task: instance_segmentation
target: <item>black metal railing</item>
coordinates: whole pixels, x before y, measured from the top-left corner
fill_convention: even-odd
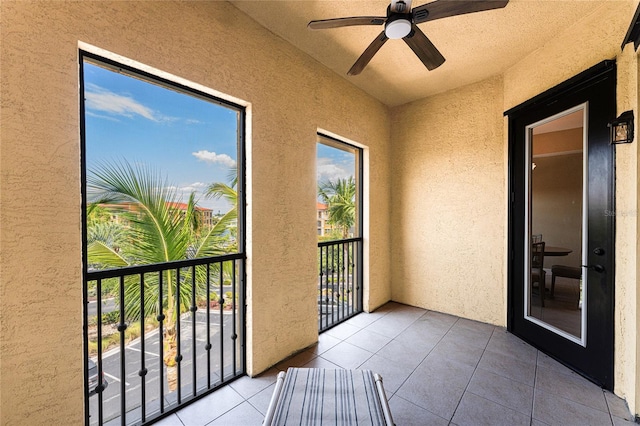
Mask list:
[[[363,311],[362,256],[362,238],[345,239],[318,243],[318,262],[319,266],[318,297],[319,331],[322,332]]]
[[[88,272],[86,276],[87,306],[85,313],[88,377],[86,396],[87,418],[89,424],[145,424],[171,413],[236,378],[245,374],[245,323],[244,254],[233,254],[218,257]]]

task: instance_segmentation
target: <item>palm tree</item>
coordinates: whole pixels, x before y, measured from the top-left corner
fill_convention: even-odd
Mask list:
[[[323,181],[318,184],[318,195],[328,206],[329,222],[341,229],[343,238],[347,238],[351,229],[355,224],[356,198],[356,185],[353,176],[348,177],[350,178]]]
[[[100,230],[89,230],[88,235],[97,235],[87,245],[88,263],[105,267],[117,267],[146,264],[159,264],[177,260],[224,255],[227,238],[224,234],[231,220],[223,218],[214,226],[202,233],[197,228],[195,194],[191,194],[184,212],[174,208],[178,200],[176,191],[160,173],[143,165],[132,165],[125,161],[120,163],[102,163],[88,173],[87,184],[90,211],[95,204],[110,203],[132,206],[129,211],[121,213],[126,219],[125,236],[114,237],[107,233],[100,238]],[[180,286],[174,270],[163,272],[163,300],[159,300],[159,278],[155,273],[145,277],[144,288],[144,313],[165,316],[164,340],[165,344],[164,361],[167,368],[167,377],[170,391],[176,390],[176,323],[180,314],[189,308],[192,281],[196,283],[197,294],[205,292],[206,279],[199,277],[195,280],[190,278],[191,271],[180,277]],[[125,301],[120,303],[130,320],[139,320],[141,316],[140,302],[141,298],[140,280],[128,276],[125,282]],[[179,290],[181,305],[176,308],[176,295]],[[119,244],[116,250],[115,241]]]
[[[237,206],[238,196],[236,187],[238,182],[237,167],[230,167],[227,177],[229,184],[217,182],[209,184],[204,197],[218,199],[222,198],[232,205],[230,210],[219,220],[229,224],[229,231],[236,237],[237,226],[232,226],[234,223],[237,225],[238,211]]]

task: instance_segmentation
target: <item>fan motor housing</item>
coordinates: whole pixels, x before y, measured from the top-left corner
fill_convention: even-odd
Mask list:
[[[385,34],[388,38],[393,39],[397,39],[402,38],[408,35],[411,31],[412,19],[412,15],[409,13],[399,13],[389,12],[387,20],[385,24]]]

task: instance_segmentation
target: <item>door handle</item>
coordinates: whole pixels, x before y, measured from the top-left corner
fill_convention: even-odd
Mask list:
[[[605,270],[604,266],[603,266],[599,264],[594,264],[596,265],[580,265],[588,269],[592,269],[599,273],[603,273]]]

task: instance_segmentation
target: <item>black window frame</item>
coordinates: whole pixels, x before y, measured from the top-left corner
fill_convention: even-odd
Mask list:
[[[240,362],[241,374],[201,393],[195,397],[185,398],[183,402],[147,419],[141,424],[148,424],[159,420],[194,402],[236,379],[246,374],[246,289],[247,285],[246,262],[246,136],[247,110],[244,106],[183,84],[79,48],[79,101],[80,131],[81,228],[82,238],[83,320],[83,336],[84,418],[86,425],[90,425],[88,372],[89,366],[88,331],[88,291],[87,222],[86,211],[87,207],[86,132],[86,118],[84,66],[85,62],[153,84],[234,110],[238,113],[237,132],[237,205],[237,239],[238,251],[230,256],[223,256],[218,258],[240,257],[238,274],[239,278],[239,322],[241,329],[236,331],[240,334]],[[214,257],[196,259],[201,263]]]

